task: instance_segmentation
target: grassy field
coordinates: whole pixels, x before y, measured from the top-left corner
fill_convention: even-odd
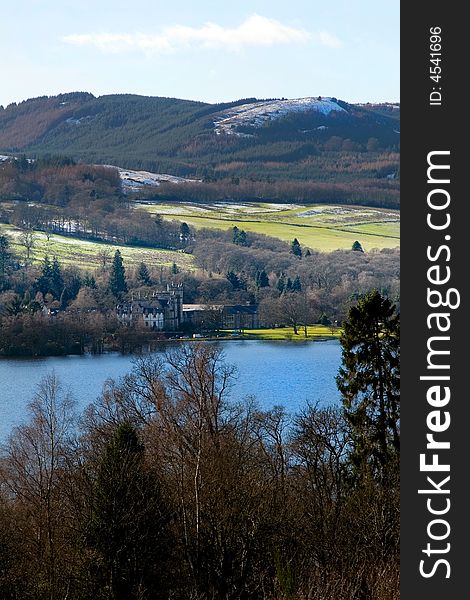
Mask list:
[[[321,325],[313,325],[307,327],[307,337],[305,337],[304,327],[298,327],[298,333],[296,336],[292,327],[269,329],[243,330],[239,337],[246,339],[269,340],[282,340],[305,341],[305,339],[314,340],[312,339],[338,338],[341,333],[341,328],[331,328]]]
[[[136,204],[136,207],[173,220],[183,221],[196,228],[206,228],[227,229],[236,226],[249,232],[254,232],[276,237],[285,241],[290,241],[296,237],[302,245],[322,251],[331,251],[337,249],[349,249],[355,240],[359,241],[365,250],[397,247],[400,243],[399,237],[400,217],[398,210],[332,205],[297,205],[258,203],[248,203],[236,204],[228,203],[202,204],[173,202],[175,203]]]
[[[101,265],[100,253],[105,250],[109,251],[110,260],[118,248],[123,257],[125,267],[133,267],[145,261],[149,268],[153,267],[166,266],[170,267],[174,263],[184,270],[193,270],[193,260],[191,255],[175,251],[116,245],[96,242],[58,235],[52,235],[48,242],[45,233],[35,232],[35,241],[31,257],[33,262],[39,263],[47,253],[50,257],[57,256],[63,265],[75,265],[84,269],[94,270]],[[19,244],[20,231],[8,225],[0,224],[0,233],[7,233],[12,239],[12,245],[15,252],[20,256],[25,256],[25,248]]]

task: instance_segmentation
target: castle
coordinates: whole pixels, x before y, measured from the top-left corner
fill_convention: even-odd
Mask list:
[[[183,291],[182,286],[167,286],[167,291],[154,291],[147,294],[137,293],[132,295],[130,301],[123,302],[117,305],[116,310],[116,314],[119,321],[124,324],[138,323],[141,322],[147,328],[164,331],[179,331],[183,322]]]

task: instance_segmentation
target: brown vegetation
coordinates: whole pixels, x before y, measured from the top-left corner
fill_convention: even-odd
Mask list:
[[[350,463],[351,431],[340,410],[308,407],[291,422],[281,408],[263,412],[251,401],[228,401],[233,372],[215,347],[201,344],[172,351],[163,358],[143,358],[123,381],[108,384],[100,400],[88,410],[78,431],[67,398],[53,375],[44,380],[31,406],[31,423],[15,430],[5,446],[0,463],[1,512],[0,595],[6,599],[142,599],[146,598],[210,600],[398,600],[398,472],[384,481],[371,477],[353,478]]]

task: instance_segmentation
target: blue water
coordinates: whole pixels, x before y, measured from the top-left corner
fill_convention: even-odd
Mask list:
[[[334,340],[322,342],[297,342],[239,341],[219,342],[225,354],[225,361],[236,366],[238,374],[231,395],[235,400],[251,395],[256,397],[262,408],[270,408],[276,405],[284,405],[289,412],[294,412],[302,408],[307,402],[331,405],[339,403],[340,397],[334,380],[341,362],[341,349],[338,341]],[[118,379],[131,370],[134,357],[113,354],[94,356],[51,357],[38,359],[0,359],[0,439],[4,439],[14,426],[26,420],[28,415],[27,406],[33,397],[41,378],[53,371],[76,401],[78,410],[82,410],[98,397],[105,381],[110,378]]]

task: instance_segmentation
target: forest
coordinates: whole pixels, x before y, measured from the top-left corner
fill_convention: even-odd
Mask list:
[[[394,306],[376,291],[363,297],[348,312],[342,339],[343,359],[337,382],[343,398],[343,406],[325,408],[308,404],[296,415],[288,415],[282,407],[262,411],[254,398],[227,398],[235,373],[216,346],[199,343],[177,346],[163,355],[140,357],[131,373],[119,381],[109,381],[102,394],[82,415],[77,415],[65,384],[51,374],[43,379],[31,403],[29,422],[16,428],[2,446],[0,457],[0,596],[6,600],[86,599],[297,600],[398,600],[399,592],[399,319]]]
[[[143,186],[128,196],[123,195],[118,170],[113,168],[74,162],[70,157],[50,157],[32,161],[23,156],[17,159],[0,162],[0,201],[25,201],[44,204],[84,214],[96,211],[112,211],[120,202],[179,201],[183,202],[254,201],[301,203],[332,203],[399,208],[399,185],[394,174],[398,173],[399,159],[397,153],[372,153],[365,162],[358,154],[336,156],[327,153],[323,156],[302,161],[301,166],[284,161],[270,162],[270,168],[255,161],[241,171],[239,162],[234,163],[234,169],[227,163],[227,168],[203,177],[199,183],[188,182],[183,185],[166,182],[158,186]],[[302,173],[302,169],[309,169],[310,176],[306,178]],[[338,170],[344,175],[338,177]],[[391,173],[394,179],[388,178]]]
[[[291,202],[313,191],[316,199],[325,194],[331,202],[335,196],[337,201],[370,202],[375,198],[371,188],[376,187],[376,196],[382,201],[393,202],[397,207],[399,164],[399,106],[354,105],[337,100],[345,110],[344,114],[325,116],[315,111],[291,114],[280,120],[267,123],[253,134],[253,128],[248,127],[250,137],[235,135],[217,135],[214,130],[214,121],[224,115],[224,111],[241,104],[259,102],[254,98],[215,105],[168,98],[155,98],[130,95],[112,95],[96,98],[86,92],[32,99],[0,109],[0,151],[13,156],[25,155],[32,159],[66,155],[78,162],[90,164],[113,164],[121,167],[200,178],[207,182],[218,182],[225,187],[222,198],[234,194],[237,199],[244,185],[254,187],[255,196],[276,199],[281,192],[276,183],[290,184],[290,188],[281,194],[285,200],[292,191]],[[238,180],[242,186],[239,190],[231,183]],[[205,188],[210,195],[214,186]]]

